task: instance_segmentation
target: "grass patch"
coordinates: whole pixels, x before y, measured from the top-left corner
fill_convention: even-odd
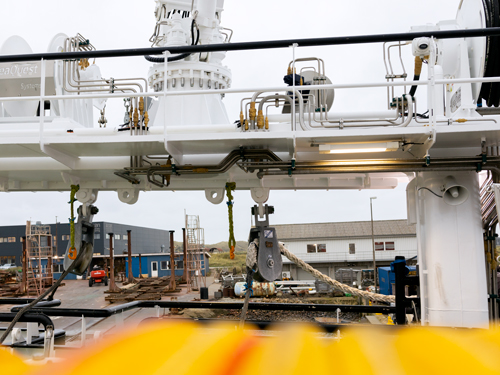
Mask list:
[[[231,260],[229,253],[224,253],[212,254],[212,257],[210,259],[210,267],[227,268],[230,272],[233,268],[237,267],[237,272],[241,272],[240,270],[245,268],[246,256],[246,252],[235,252],[235,259]]]

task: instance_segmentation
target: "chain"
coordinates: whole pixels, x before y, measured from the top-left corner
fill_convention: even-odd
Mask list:
[[[229,239],[228,244],[230,251],[230,259],[234,259],[234,255],[235,247],[236,243],[234,235],[233,214],[233,205],[234,205],[232,192],[236,187],[236,183],[232,182],[233,183],[226,183],[226,194],[228,198],[228,203],[227,201],[228,209],[229,231]]]

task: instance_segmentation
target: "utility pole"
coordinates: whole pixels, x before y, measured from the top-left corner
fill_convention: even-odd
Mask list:
[[[378,197],[370,197],[370,201],[371,221],[371,231],[372,241],[373,259],[374,279],[375,292],[376,292],[377,286],[377,277],[376,264],[375,249],[374,234],[373,215],[372,201]]]
[[[134,282],[134,278],[132,272],[132,259],[131,240],[131,230],[127,230],[128,250],[128,281],[129,283],[133,283]]]
[[[116,292],[120,290],[116,285],[115,282],[114,265],[113,244],[114,234],[112,233],[108,233],[109,237],[109,251],[110,265],[109,286],[109,291],[112,292]]]
[[[57,258],[59,256],[58,251],[58,241],[59,243],[58,236],[58,228],[57,215],[56,218],[56,237],[55,244],[56,250],[56,254]]]
[[[170,272],[171,272],[169,288],[173,292],[176,288],[175,273],[175,258],[174,231],[169,231],[170,235],[170,241],[169,239],[170,245]]]

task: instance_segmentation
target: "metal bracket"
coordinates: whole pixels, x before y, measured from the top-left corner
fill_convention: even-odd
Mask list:
[[[224,189],[206,189],[205,192],[205,196],[207,200],[213,204],[218,204],[222,203],[224,199],[225,193]]]
[[[75,169],[79,158],[56,149],[46,144],[41,143],[40,146],[42,152],[58,162],[64,165],[73,170]]]
[[[9,189],[9,180],[8,178],[0,177],[0,191],[7,192]]]
[[[79,177],[65,172],[61,172],[61,176],[65,184],[77,185],[80,183],[80,179]]]
[[[131,205],[136,203],[138,200],[140,191],[137,189],[118,189],[117,191],[119,199],[121,202],[126,203]]]
[[[259,187],[261,188],[251,188],[251,196],[254,201],[258,204],[258,214],[259,218],[263,218],[265,214],[264,206],[263,204],[268,201],[270,189],[269,188],[265,188]]]
[[[96,202],[98,195],[98,190],[94,189],[79,189],[75,196],[78,201],[82,203],[82,213],[84,216],[88,216],[88,208],[93,204]]]

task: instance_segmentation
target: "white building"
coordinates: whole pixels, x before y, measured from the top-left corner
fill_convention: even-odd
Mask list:
[[[335,272],[340,269],[350,268],[355,269],[373,269],[373,257],[371,221],[349,222],[305,224],[275,225],[278,239],[292,252],[315,268],[335,279]],[[387,221],[374,221],[374,241],[377,267],[382,266],[387,266],[399,255],[408,259],[417,256],[417,248],[416,229],[415,225],[408,225],[407,220],[391,220]],[[289,271],[291,277],[295,280],[309,280],[313,279],[311,275],[296,266],[287,259],[283,257],[283,272]]]

